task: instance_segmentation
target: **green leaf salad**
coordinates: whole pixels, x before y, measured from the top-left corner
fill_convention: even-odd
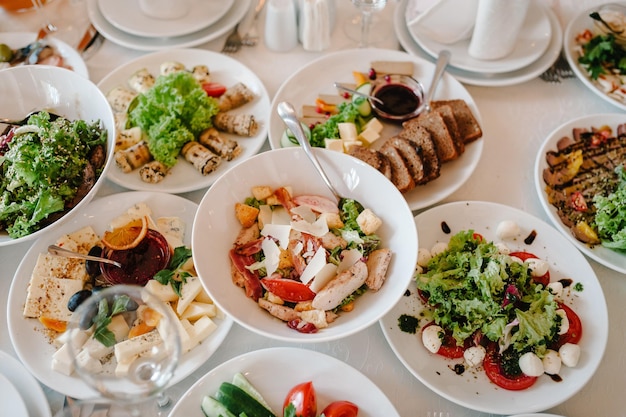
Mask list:
[[[153,87],[145,93],[140,94],[135,100],[134,107],[129,112],[130,125],[140,127],[147,135],[147,144],[154,159],[169,167],[176,165],[178,155],[185,144],[193,140],[204,130],[212,126],[212,117],[218,113],[218,104],[216,99],[208,96],[190,72],[181,71],[158,77]]]
[[[46,220],[53,214],[62,212],[75,204],[79,188],[83,185],[84,171],[89,164],[92,150],[98,146],[106,148],[107,134],[99,121],[91,123],[82,120],[72,121],[62,118],[51,121],[48,112],[42,111],[30,117],[27,124],[0,138],[2,145],[0,152],[0,230],[6,230],[11,238],[24,237],[42,228]],[[95,178],[99,177],[103,167],[95,167]]]
[[[435,323],[451,333],[458,345],[462,346],[465,340],[479,333],[493,342],[497,342],[502,350],[510,349],[518,354],[529,351],[541,355],[556,336],[561,322],[561,317],[557,314],[558,304],[549,290],[533,280],[528,265],[513,261],[510,255],[501,253],[495,244],[469,230],[458,233],[451,238],[447,249],[431,258],[425,272],[416,274],[417,288],[427,295]]]
[[[339,131],[338,124],[346,122],[355,123],[358,131],[361,131],[363,127],[372,117],[365,117],[360,114],[358,110],[358,104],[354,102],[343,102],[338,107],[339,112],[330,116],[325,123],[317,124],[311,129],[311,138],[310,140],[311,146],[320,147],[325,147],[325,139],[339,138]]]
[[[620,181],[615,191],[606,196],[598,194],[593,199],[596,211],[594,221],[603,246],[612,249],[626,250],[626,172],[621,164],[615,171],[619,177]]]

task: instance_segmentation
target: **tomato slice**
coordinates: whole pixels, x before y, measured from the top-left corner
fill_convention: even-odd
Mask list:
[[[209,97],[219,97],[224,94],[226,90],[226,86],[222,84],[214,82],[204,82],[206,83],[202,83],[202,87],[206,93]]]
[[[353,402],[345,401],[336,401],[331,403],[326,406],[322,412],[323,417],[356,417],[358,414],[358,408]]]
[[[502,388],[509,390],[523,390],[528,388],[534,384],[537,381],[538,377],[532,377],[521,373],[517,375],[510,375],[506,373],[502,365],[500,356],[497,350],[497,344],[490,344],[487,349],[487,353],[483,362],[483,367],[487,376],[493,383]]]
[[[443,337],[441,346],[437,352],[437,354],[452,359],[463,358],[464,352],[468,346],[468,341],[462,346],[458,346],[454,338],[451,333],[446,331]],[[423,327],[422,330],[434,324],[434,322],[430,322]]]
[[[282,278],[265,278],[261,280],[262,285],[269,291],[283,300],[290,302],[299,302],[312,300],[315,296],[315,293],[307,286],[301,282],[290,279]]]
[[[317,401],[316,392],[314,387],[312,381],[308,381],[299,384],[291,388],[284,401],[283,408],[283,416],[287,407],[291,404],[295,407],[295,415],[299,417],[316,417],[317,411]]]
[[[568,306],[564,304],[559,302],[558,304],[560,308],[564,310],[568,319],[569,323],[569,327],[568,331],[564,334],[559,336],[559,338],[554,349],[556,350],[566,343],[570,343],[577,344],[580,340],[582,336],[582,323],[577,313],[572,309]]]
[[[529,252],[523,251],[516,252],[511,252],[509,256],[514,256],[524,261],[528,259],[539,259],[537,256]],[[533,277],[533,281],[539,284],[542,284],[545,288],[549,284],[550,280],[550,273],[548,270],[544,275],[537,277]]]

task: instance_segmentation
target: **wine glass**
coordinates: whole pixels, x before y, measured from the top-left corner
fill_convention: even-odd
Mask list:
[[[76,374],[100,394],[101,398],[80,401],[61,412],[58,416],[82,415],[75,411],[105,405],[109,408],[108,416],[159,416],[158,398],[172,377],[181,353],[181,344],[176,317],[171,307],[143,287],[131,285],[114,285],[94,293],[79,305],[68,324],[67,343]]]
[[[382,10],[386,7],[387,0],[352,0],[352,3],[359,9],[360,13],[349,20],[345,26],[345,31],[349,38],[358,41],[358,47],[362,48],[370,46],[371,44],[385,40],[389,35],[391,28],[390,24],[387,20],[376,19],[374,13]]]

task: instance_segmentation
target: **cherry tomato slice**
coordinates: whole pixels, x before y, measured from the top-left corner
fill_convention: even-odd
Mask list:
[[[336,401],[327,405],[321,413],[326,417],[356,417],[358,414],[358,407],[354,403],[347,401]]]
[[[468,341],[462,346],[458,346],[454,338],[451,333],[445,332],[442,340],[442,344],[436,354],[443,356],[447,358],[455,359],[463,357],[464,352],[468,346]],[[422,330],[427,327],[436,323],[430,322],[423,327]]]
[[[483,362],[483,367],[487,376],[493,383],[502,388],[515,391],[527,389],[537,381],[538,377],[534,377],[528,376],[522,373],[518,375],[507,375],[504,370],[501,364],[500,356],[497,351],[497,345],[493,344],[490,344]]]
[[[315,296],[315,293],[307,286],[301,282],[290,279],[280,278],[265,278],[261,280],[262,285],[269,291],[283,300],[290,302],[299,302],[312,300]]]
[[[564,334],[559,336],[559,338],[554,349],[556,350],[566,343],[570,343],[577,344],[580,340],[582,336],[582,323],[577,313],[568,306],[562,303],[558,303],[559,307],[564,310],[568,319],[569,323],[569,327],[568,331]]]
[[[511,252],[509,256],[514,256],[524,261],[528,259],[539,259],[537,256],[529,252],[520,251],[518,252]],[[544,275],[537,277],[532,277],[535,283],[542,284],[545,288],[549,284],[550,280],[550,273],[548,270]]]
[[[311,380],[307,382],[301,383],[291,388],[284,401],[283,408],[283,416],[286,408],[292,403],[295,408],[296,413],[295,415],[299,417],[316,417],[317,411],[317,401],[316,392]]]
[[[224,94],[226,90],[226,86],[222,85],[222,84],[214,82],[206,82],[202,84],[202,87],[206,93],[209,97],[219,97],[223,94]]]

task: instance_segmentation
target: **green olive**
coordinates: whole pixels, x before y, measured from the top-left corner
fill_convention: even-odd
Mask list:
[[[4,44],[0,44],[0,62],[10,62],[13,57],[13,51],[8,45]]]

